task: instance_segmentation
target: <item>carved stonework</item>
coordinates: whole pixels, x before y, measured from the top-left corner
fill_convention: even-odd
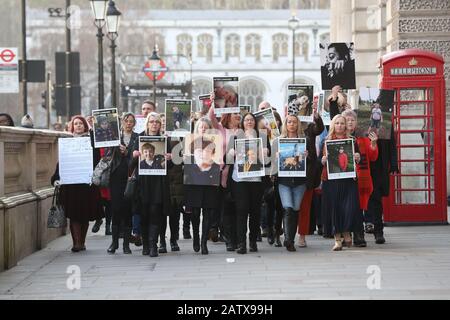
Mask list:
[[[442,55],[445,60],[450,60],[450,41],[430,40],[421,40],[405,41],[401,40],[403,41],[399,41],[399,49],[403,49],[418,48],[434,52]]]
[[[5,149],[5,154],[15,154],[22,153],[25,146],[25,144],[23,143],[5,143],[4,147]]]
[[[444,77],[448,83],[449,80],[450,82],[450,65],[446,65],[444,68]]]
[[[399,33],[411,33],[432,32],[448,32],[450,29],[450,18],[403,18],[399,20]]]
[[[402,10],[408,11],[423,10],[441,10],[450,9],[450,0],[400,0],[399,3],[399,9]]]

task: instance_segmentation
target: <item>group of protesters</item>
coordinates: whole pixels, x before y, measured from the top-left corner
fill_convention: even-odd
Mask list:
[[[296,251],[295,238],[298,233],[297,247],[307,247],[306,236],[315,233],[334,240],[333,252],[350,246],[366,247],[365,233],[373,233],[377,244],[384,244],[382,197],[389,195],[389,174],[398,171],[395,141],[391,133],[391,140],[381,140],[373,131],[366,137],[354,137],[358,117],[347,101],[347,97],[339,86],[335,86],[325,101],[329,106],[331,121],[329,126],[325,126],[317,110],[317,98],[313,104],[313,122],[301,122],[296,112],[286,107],[284,120],[273,107],[281,138],[306,138],[306,177],[278,177],[276,172],[277,138],[271,142],[258,128],[257,121],[253,113],[228,113],[216,118],[214,103],[208,111],[195,117],[191,132],[201,134],[213,130],[222,136],[223,145],[216,145],[216,148],[223,148],[224,162],[220,167],[220,185],[188,185],[183,182],[184,164],[172,160],[176,157],[182,157],[183,149],[174,147],[184,138],[167,138],[167,175],[138,175],[139,152],[139,136],[163,136],[163,120],[154,103],[148,100],[143,103],[141,117],[146,117],[145,130],[139,133],[134,132],[136,117],[131,113],[124,113],[121,118],[120,147],[93,149],[94,168],[103,156],[112,157],[109,188],[100,188],[89,184],[59,185],[58,165],[52,179],[52,184],[60,187],[60,200],[70,224],[74,252],[84,251],[89,221],[96,221],[92,231],[97,232],[106,215],[106,232],[113,237],[107,252],[113,255],[119,247],[119,239],[123,238],[123,253],[131,254],[130,242],[142,247],[142,254],[154,257],[167,252],[166,236],[167,220],[169,221],[171,251],[179,251],[180,217],[183,217],[183,239],[193,239],[193,251],[208,254],[207,240],[226,242],[225,250],[242,254],[259,251],[257,243],[265,236],[270,245]],[[237,165],[224,159],[235,159],[235,139],[264,138],[264,156],[273,160],[265,163],[266,175],[261,177],[239,178]],[[354,158],[356,165],[356,178],[329,180],[327,174],[327,152],[324,141],[349,138],[354,140]],[[92,117],[74,116],[67,128],[75,137],[90,136],[93,144]],[[131,198],[124,195],[129,179],[136,179],[136,190]],[[269,102],[263,101],[257,109],[272,108]]]

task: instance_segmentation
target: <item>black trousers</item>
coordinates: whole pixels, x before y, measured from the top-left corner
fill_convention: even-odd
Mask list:
[[[143,240],[144,245],[149,242],[152,243],[156,243],[162,221],[165,217],[162,208],[162,204],[155,204],[143,203],[141,213],[141,233]],[[156,235],[149,231],[152,230],[156,230]]]
[[[383,214],[382,195],[380,187],[376,188],[374,185],[374,189],[369,199],[368,206],[368,210],[369,216],[373,217],[374,229],[374,233],[380,233],[382,234],[384,229],[383,220]]]
[[[215,209],[205,208],[192,208],[192,213],[191,217],[193,233],[193,237],[194,243],[198,238],[199,240],[200,219],[201,211],[203,216],[202,219],[202,223],[201,242],[205,244],[207,243],[209,231],[211,226],[210,221],[210,217],[212,213]]]
[[[132,226],[132,218],[131,201],[130,201],[123,199],[122,201],[113,203],[112,208],[112,225],[120,227],[121,223],[122,224],[124,228],[131,228]]]
[[[232,196],[231,190],[227,189],[222,191],[222,196],[221,208],[223,219],[223,229],[227,244],[237,245],[237,236],[236,232],[237,224],[237,214],[235,202]]]
[[[249,238],[250,242],[256,242],[257,237],[260,226],[260,219],[263,187],[261,182],[241,182],[237,183],[233,181],[232,186],[233,197],[236,203],[237,223],[236,231],[237,233],[237,241],[238,245],[242,245],[246,244],[247,222],[248,220]]]
[[[266,201],[267,223],[267,228],[276,230],[274,232],[280,233],[282,227],[283,215],[283,210],[280,197],[277,182],[274,186],[274,196]]]

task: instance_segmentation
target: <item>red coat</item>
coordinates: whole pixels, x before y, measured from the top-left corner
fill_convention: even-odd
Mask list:
[[[374,150],[371,147],[371,142],[369,138],[365,137],[358,137],[357,140],[361,158],[360,162],[356,166],[357,173],[358,179],[358,185],[360,204],[360,208],[367,211],[368,202],[371,194],[373,190],[373,186],[370,171],[370,161],[376,161],[378,157],[378,148],[376,145]]]

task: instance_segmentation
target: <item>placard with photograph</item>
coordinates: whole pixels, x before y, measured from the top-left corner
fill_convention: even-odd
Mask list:
[[[249,105],[240,105],[240,111],[241,117],[244,117],[247,113],[251,113],[251,106]]]
[[[221,115],[225,113],[236,113],[240,112],[239,103],[239,77],[213,77],[213,85],[215,98],[214,99],[214,109],[216,115]]]
[[[92,184],[93,166],[93,151],[90,137],[79,137],[75,138],[58,138],[58,151],[60,183],[61,185],[76,184]]]
[[[99,148],[119,146],[120,144],[120,135],[118,115],[117,108],[113,108],[109,109],[93,110],[92,113],[93,118],[94,143],[94,147]]]
[[[318,110],[324,124],[325,125],[329,126],[331,122],[329,108],[329,104],[327,100],[326,99],[331,93],[332,92],[327,90],[319,93]]]
[[[210,98],[210,94],[205,94],[203,95],[199,95],[198,98],[198,107],[197,111],[201,112],[203,114],[207,114],[212,104],[212,102]]]
[[[239,167],[237,173],[238,178],[242,178],[261,177],[265,175],[262,138],[255,138],[251,139],[235,139],[235,148],[236,160],[234,165]]]
[[[356,171],[354,156],[354,140],[350,138],[346,139],[330,140],[326,141],[327,159],[327,171],[329,180],[351,178],[356,178]]]
[[[356,89],[355,76],[355,63],[354,42],[349,43],[320,43],[321,67],[321,72],[322,90],[331,90],[334,86],[339,85],[344,89]]]
[[[223,161],[222,139],[221,135],[207,134],[190,134],[185,138],[184,155],[184,177],[183,175],[184,184],[189,185],[219,186],[221,176],[220,165]]]
[[[145,130],[145,126],[146,118],[144,115],[135,115],[136,123],[135,127],[134,127],[133,131],[139,134],[140,133],[141,133]]]
[[[183,137],[190,133],[191,127],[192,100],[187,100],[165,99],[165,131],[168,136],[173,137]]]
[[[139,136],[139,149],[140,153],[139,162],[139,167],[138,171],[139,175],[159,175],[163,176],[167,174],[167,167],[165,155],[166,153],[166,137],[160,136]]]
[[[277,138],[280,134],[276,120],[275,116],[274,115],[273,109],[269,108],[270,109],[265,109],[255,112],[254,115],[256,119],[257,124],[257,128],[260,130],[266,130],[270,142],[271,142]]]
[[[306,147],[306,138],[279,138],[278,141],[278,177],[306,177],[306,159],[305,155]]]
[[[356,110],[358,117],[358,123],[355,135],[359,137],[367,137],[370,132],[375,132],[378,136],[379,139],[385,139],[389,140],[391,136],[392,122],[392,114],[395,91],[375,88],[362,87],[359,91],[359,100],[358,109]]]
[[[298,116],[299,120],[303,122],[313,122],[313,98],[314,96],[313,85],[304,85],[290,84],[287,86],[288,96],[288,114]]]

